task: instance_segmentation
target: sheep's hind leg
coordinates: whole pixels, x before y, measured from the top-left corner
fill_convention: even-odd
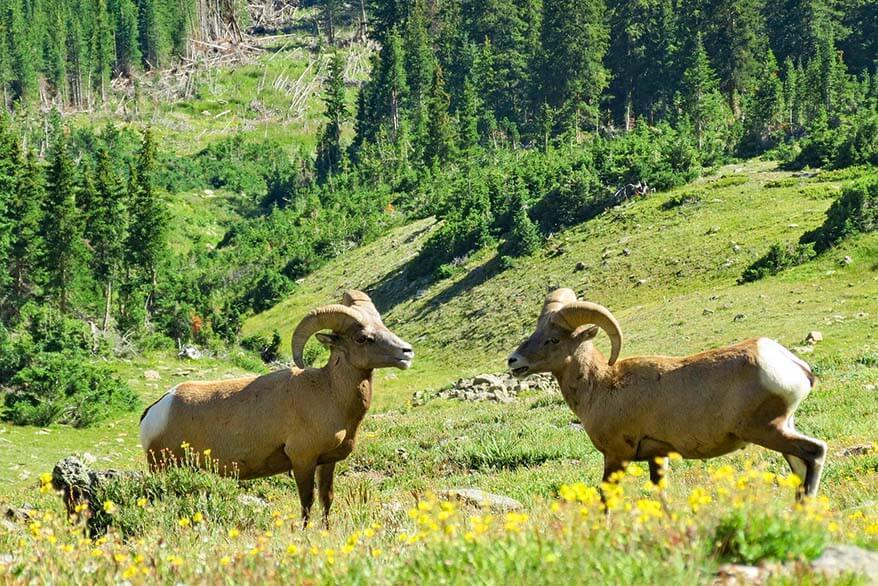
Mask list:
[[[303,528],[307,528],[310,520],[310,514],[314,499],[315,478],[316,462],[312,462],[304,463],[300,462],[296,463],[294,462],[292,466],[294,477],[296,481],[297,489],[301,503]]]
[[[794,472],[800,477],[801,467],[804,466],[803,486],[797,491],[797,499],[807,496],[811,497],[816,496],[819,486],[826,450],[826,444],[820,440],[803,435],[789,425],[784,424],[780,425],[772,424],[764,428],[753,430],[746,435],[742,435],[741,439],[781,453],[785,458]]]
[[[323,512],[323,519],[324,527],[329,530],[329,513],[334,497],[334,493],[333,486],[335,463],[331,463],[324,464],[317,466],[317,477],[319,496]]]

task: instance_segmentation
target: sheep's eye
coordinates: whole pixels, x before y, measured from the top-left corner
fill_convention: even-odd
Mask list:
[[[358,344],[365,344],[368,339],[368,337],[364,335],[361,335],[356,337],[354,341]]]
[[[559,340],[560,339],[552,337],[554,338],[550,338],[545,342],[548,344],[552,344],[554,345],[559,343]]]

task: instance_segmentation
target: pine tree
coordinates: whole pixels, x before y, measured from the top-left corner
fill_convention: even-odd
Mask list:
[[[50,299],[56,302],[62,311],[67,311],[70,307],[72,296],[85,269],[86,251],[83,241],[83,221],[76,204],[77,186],[74,162],[70,153],[65,130],[56,122],[51,156],[47,176],[47,195],[41,230],[42,237],[45,243],[45,253],[41,265],[47,276],[45,290]]]
[[[168,222],[167,211],[154,186],[155,158],[155,146],[151,130],[147,129],[144,133],[141,149],[138,155],[136,166],[132,169],[130,185],[130,222],[125,248],[125,256],[130,274],[149,290],[144,305],[146,309],[145,317],[148,318],[156,298],[160,265],[167,256],[167,245],[165,239]]]
[[[608,82],[608,74],[602,62],[607,51],[609,34],[604,19],[605,5],[603,0],[545,0],[543,4],[542,31],[541,38],[543,67],[540,99],[559,112],[559,119],[565,126],[578,129],[583,126],[584,115],[593,121],[590,126],[596,126],[600,97]]]
[[[791,58],[787,58],[784,64],[783,83],[783,101],[785,109],[784,121],[788,128],[788,132],[791,134],[795,133],[801,125],[802,121],[801,116],[801,107],[802,97],[799,86],[799,81],[802,76],[801,68],[794,65]]]
[[[0,308],[4,308],[9,302],[6,298],[5,292],[10,290],[9,285],[12,278],[8,269],[11,259],[11,251],[16,227],[14,223],[12,208],[18,196],[18,170],[20,166],[20,153],[16,137],[9,127],[8,121],[4,112],[0,112],[0,292]]]
[[[15,306],[19,306],[37,294],[38,288],[45,278],[42,268],[45,252],[41,229],[45,199],[44,173],[36,154],[31,153],[26,159],[19,176],[17,195],[11,209],[11,216],[15,229],[12,244],[10,264],[10,271],[13,281],[12,286]]]
[[[758,84],[753,94],[748,100],[744,118],[745,134],[743,139],[745,152],[757,153],[769,146],[779,138],[780,127],[784,120],[783,87],[779,75],[777,63],[773,54],[769,49],[763,61],[758,76]]]
[[[35,47],[31,46],[31,36],[28,31],[28,25],[22,0],[5,0],[0,7],[0,17],[3,23],[2,29],[6,35],[6,44],[9,73],[11,74],[10,85],[12,99],[24,101],[31,98],[36,94],[38,85],[35,55]]]
[[[716,75],[709,62],[700,33],[696,39],[695,48],[689,66],[684,73],[682,83],[682,100],[683,115],[691,120],[697,145],[702,154],[702,162],[713,164],[725,150],[730,113],[721,93]]]
[[[91,42],[93,89],[99,93],[101,102],[106,100],[115,57],[114,52],[114,34],[110,15],[108,11],[107,0],[94,0],[95,21],[93,26]]]
[[[671,86],[674,79],[673,60],[675,19],[673,0],[617,0],[609,3],[611,34],[611,44],[606,59],[611,75],[609,89],[615,120],[622,120],[624,128],[629,131],[633,126],[632,122],[637,116],[646,115],[651,122],[658,111],[669,106],[673,93]]]
[[[740,112],[740,99],[748,94],[758,81],[756,76],[760,70],[760,60],[768,48],[766,26],[763,11],[766,0],[708,0],[707,15],[709,23],[708,33],[705,38],[705,45],[719,79],[720,88],[736,112]]]
[[[427,131],[427,139],[424,150],[424,163],[429,167],[452,158],[455,145],[454,129],[448,111],[450,104],[450,98],[445,90],[443,72],[441,67],[437,66],[434,70],[430,92],[428,126]]]
[[[424,0],[414,0],[412,7],[404,28],[402,41],[405,48],[404,63],[406,74],[406,79],[409,91],[410,108],[415,109],[425,107],[433,76],[434,59],[427,31],[427,21],[426,8]]]
[[[467,77],[464,82],[462,96],[461,105],[458,111],[458,126],[459,146],[462,151],[466,152],[478,146],[479,142],[479,113],[481,109],[481,102],[471,78]]]
[[[108,329],[113,291],[113,287],[119,273],[123,260],[127,223],[124,189],[120,178],[114,169],[112,157],[104,144],[98,147],[95,183],[95,198],[89,216],[89,227],[88,236],[93,251],[91,264],[93,275],[98,282],[103,284],[104,292],[104,307],[103,330]]]
[[[538,227],[530,218],[527,212],[527,206],[521,194],[524,190],[524,185],[515,185],[515,192],[509,206],[512,211],[511,226],[504,242],[500,248],[500,255],[515,257],[529,256],[539,250],[542,242]]]
[[[325,107],[325,115],[328,120],[318,141],[315,168],[319,182],[324,182],[340,169],[343,157],[343,151],[341,147],[341,131],[343,122],[347,119],[347,110],[343,72],[344,64],[341,54],[337,51],[332,54],[329,74],[325,82],[323,100]]]
[[[128,76],[139,66],[141,59],[141,53],[139,44],[140,34],[138,24],[138,9],[132,0],[108,0],[108,10],[114,23],[115,47],[115,72]]]

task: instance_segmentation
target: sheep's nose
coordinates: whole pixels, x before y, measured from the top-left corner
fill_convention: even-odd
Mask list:
[[[402,353],[407,356],[412,357],[414,356],[413,350],[411,346],[407,347],[402,348]]]
[[[507,362],[508,366],[512,367],[519,362],[519,358],[515,355],[512,355],[508,358]]]

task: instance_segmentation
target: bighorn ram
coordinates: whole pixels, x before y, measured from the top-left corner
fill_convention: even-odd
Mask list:
[[[177,459],[183,458],[183,442],[199,453],[207,449],[219,470],[247,479],[272,475],[292,470],[301,502],[303,522],[307,526],[314,497],[315,471],[325,525],[333,498],[333,480],[335,464],[349,455],[353,449],[358,428],[370,405],[373,369],[386,367],[409,368],[413,358],[412,347],[386,328],[370,298],[360,291],[347,291],[340,305],[330,305],[312,310],[297,327],[292,339],[293,356],[297,368],[285,369],[261,376],[211,382],[185,382],[172,389],[144,411],[140,426],[141,444],[153,469],[160,465],[159,454],[163,452]],[[305,344],[313,333],[331,351],[328,363],[323,368],[304,368],[303,356]]]
[[[604,481],[631,461],[648,461],[652,482],[657,482],[664,473],[665,457],[674,451],[686,458],[702,459],[719,456],[753,443],[781,453],[803,483],[796,496],[817,494],[826,448],[825,443],[799,433],[792,424],[796,407],[809,393],[816,379],[808,365],[777,343],[767,338],[752,339],[738,344],[685,357],[648,356],[627,358],[617,362],[623,341],[620,326],[609,310],[597,304],[578,300],[571,289],[557,289],[547,296],[535,332],[508,357],[508,366],[517,378],[540,372],[552,372],[559,384],[565,401],[578,416],[593,443],[604,456]],[[608,334],[612,344],[609,361],[591,344],[600,327]]]

